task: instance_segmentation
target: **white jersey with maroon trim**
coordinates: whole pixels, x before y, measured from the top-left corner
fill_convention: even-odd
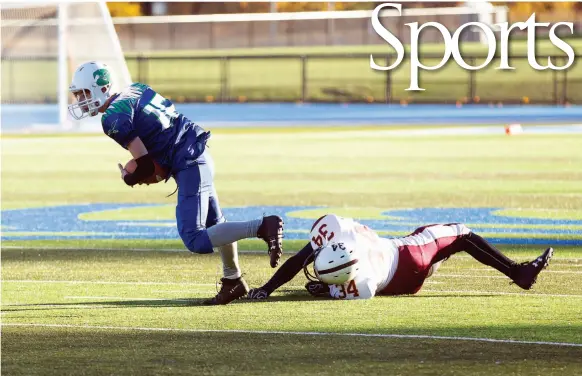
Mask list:
[[[360,270],[354,279],[342,285],[330,285],[330,294],[333,298],[342,299],[369,299],[388,285],[396,270],[398,262],[398,250],[389,240],[381,238],[371,229],[351,219],[332,215],[326,215],[315,222],[309,236],[311,245],[315,250],[331,241],[352,244],[357,249],[360,256],[358,264]]]

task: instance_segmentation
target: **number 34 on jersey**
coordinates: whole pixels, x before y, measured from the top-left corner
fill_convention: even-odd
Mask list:
[[[370,299],[376,294],[376,285],[373,280],[369,279],[364,275],[361,276],[358,276],[354,279],[347,282],[342,285],[330,285],[330,295],[332,298],[345,300],[364,299]]]
[[[357,288],[355,280],[352,280],[342,285],[334,285],[330,287],[330,292],[333,297],[340,299],[354,299],[360,297],[359,292]],[[337,296],[334,296],[334,287],[337,291]]]

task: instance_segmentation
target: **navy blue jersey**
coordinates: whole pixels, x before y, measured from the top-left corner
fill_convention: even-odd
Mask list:
[[[197,158],[204,150],[205,143],[199,145],[196,141],[196,136],[203,130],[188,119],[176,111],[172,102],[154,91],[151,87],[144,84],[134,83],[116,95],[103,115],[101,120],[104,133],[126,149],[129,143],[137,137],[141,139],[151,156],[160,164],[174,172],[184,169],[190,161]],[[193,149],[192,144],[197,144]]]

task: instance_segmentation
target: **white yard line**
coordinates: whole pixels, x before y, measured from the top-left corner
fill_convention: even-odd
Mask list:
[[[497,295],[501,296],[504,295],[526,297],[559,297],[578,298],[582,298],[582,295],[572,294],[558,294],[536,293],[514,292],[483,291],[475,290],[438,290],[424,289],[420,291],[421,295],[423,292],[430,293],[443,293],[466,294],[478,294]]]
[[[159,248],[155,249],[149,248],[105,248],[83,247],[61,247],[39,246],[2,246],[1,249],[24,250],[31,250],[35,249],[42,250],[65,251],[123,251],[146,252],[189,252],[186,248],[178,249],[167,249]],[[267,255],[267,251],[250,251],[240,250],[237,252],[244,254],[263,254]]]
[[[204,290],[200,289],[186,289],[182,290],[152,290],[149,292],[154,293],[199,293],[197,292],[204,293],[208,293],[209,290],[207,289]]]
[[[555,270],[544,270],[543,272],[544,274],[548,273],[567,274],[582,274],[582,271],[573,271]],[[463,270],[483,271],[494,272],[498,272],[494,269],[484,268],[469,268]],[[552,266],[552,264],[549,265]]]
[[[103,305],[83,304],[45,304],[41,303],[37,304],[31,303],[13,303],[9,304],[1,304],[5,307],[13,307],[24,306],[35,307],[35,306],[44,308],[67,309],[75,308],[94,309],[99,309],[110,308],[110,306]],[[3,314],[19,312],[18,310],[11,310],[7,311],[0,312]]]
[[[438,340],[467,341],[496,343],[513,344],[538,345],[568,347],[582,347],[582,343],[558,342],[516,340],[472,337],[443,336],[425,335],[417,335],[373,333],[348,333],[314,332],[279,331],[249,330],[231,330],[201,329],[145,327],[127,327],[105,326],[81,325],[59,324],[10,323],[2,323],[2,326],[23,327],[65,328],[88,329],[113,330],[136,331],[178,332],[189,333],[237,333],[248,334],[281,335],[316,336],[360,337],[375,338],[421,339]]]
[[[507,277],[506,276],[502,276],[494,275],[495,276],[487,275],[483,275],[461,274],[449,274],[439,273],[437,272],[430,277],[431,278],[439,277],[452,278],[476,278],[497,279],[507,279]]]
[[[59,284],[57,283],[70,284],[83,284],[106,285],[181,285],[204,286],[216,286],[216,283],[203,283],[181,282],[152,282],[148,281],[140,282],[110,281],[86,281],[74,280],[70,281],[62,280],[2,280],[2,283],[52,283]]]
[[[563,266],[567,267],[582,268],[582,264],[568,263],[562,263],[552,262],[551,261],[550,266]]]
[[[64,299],[114,299],[128,301],[164,301],[168,300],[179,301],[190,301],[187,299],[181,299],[159,298],[138,298],[126,297],[104,296],[65,296]]]
[[[190,252],[184,248],[179,249],[143,248],[111,248],[79,247],[66,247],[58,246],[60,247],[42,246],[2,246],[1,249],[24,250],[30,250],[37,249],[42,250],[69,251],[124,251],[147,252]],[[558,260],[569,261],[582,262],[582,258],[564,257],[554,255],[551,260]],[[246,254],[266,254],[268,251],[254,250],[239,250],[239,253]],[[473,259],[471,256],[463,255],[454,255],[451,259]],[[288,252],[287,255],[293,255],[297,252]],[[550,264],[554,265],[555,263]]]
[[[556,260],[567,261],[582,262],[582,258],[558,256],[554,253],[554,256],[552,257],[552,261]],[[458,259],[465,259],[474,260],[477,264],[478,262],[473,257],[465,254],[455,254],[451,256],[451,260]],[[517,255],[517,257],[521,259],[525,257],[526,256],[521,255]],[[531,259],[533,259],[538,256],[537,255],[535,256],[531,256]],[[550,266],[556,263],[550,262]],[[556,249],[555,247],[554,250]]]
[[[148,252],[152,252],[156,251],[163,252],[188,252],[188,249],[165,249],[131,248],[110,248],[78,247],[66,247],[58,246],[60,247],[42,246],[2,246],[3,249],[23,250],[36,249],[42,250],[71,251],[78,251],[82,250],[87,251],[125,251]]]

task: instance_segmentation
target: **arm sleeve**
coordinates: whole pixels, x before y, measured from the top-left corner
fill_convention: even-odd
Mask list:
[[[313,253],[313,247],[308,243],[305,247],[296,254],[287,260],[276,272],[271,278],[262,288],[270,294],[277,289],[292,279],[302,270],[305,263]]]

